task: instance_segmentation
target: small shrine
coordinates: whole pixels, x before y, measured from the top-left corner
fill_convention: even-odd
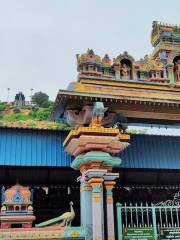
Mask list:
[[[32,223],[35,219],[35,217],[33,213],[32,200],[32,194],[28,187],[21,186],[20,184],[17,184],[6,190],[2,189],[2,205],[1,209],[0,218],[1,227],[2,229],[15,228],[22,228],[20,227],[26,228],[30,228],[32,227]]]
[[[14,105],[18,107],[21,107],[25,105],[25,97],[23,93],[21,92],[20,92],[16,94],[15,98]]]

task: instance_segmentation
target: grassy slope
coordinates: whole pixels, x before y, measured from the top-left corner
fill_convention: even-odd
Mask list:
[[[10,105],[6,103],[0,103],[0,127],[5,127],[26,128],[32,128],[43,129],[66,130],[70,130],[70,127],[63,123],[59,123],[48,120],[50,119],[51,107],[47,108],[42,108],[26,107],[18,108],[14,106]]]

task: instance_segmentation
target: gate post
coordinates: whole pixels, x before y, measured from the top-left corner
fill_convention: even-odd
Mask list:
[[[122,240],[122,214],[121,216],[122,207],[121,209],[122,205],[119,203],[116,204],[117,210],[117,221],[118,235],[118,240]]]
[[[156,218],[156,209],[153,205],[152,208],[152,213],[153,227],[155,240],[157,240],[157,231]]]

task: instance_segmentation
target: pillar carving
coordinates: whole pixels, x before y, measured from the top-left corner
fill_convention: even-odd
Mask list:
[[[120,80],[120,65],[116,65],[114,66],[115,74],[115,78],[116,80]]]

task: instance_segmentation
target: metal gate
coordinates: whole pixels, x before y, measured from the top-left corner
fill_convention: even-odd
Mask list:
[[[117,203],[117,220],[118,236],[118,240],[127,239],[132,239],[136,240],[145,239],[170,239],[172,238],[165,235],[169,235],[176,236],[171,239],[180,239],[180,206],[157,206],[153,205],[149,206],[146,203],[145,207],[143,204],[134,206],[130,204],[131,205],[122,205],[119,203]],[[161,235],[164,236],[165,237],[161,237]]]

